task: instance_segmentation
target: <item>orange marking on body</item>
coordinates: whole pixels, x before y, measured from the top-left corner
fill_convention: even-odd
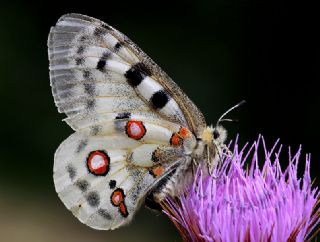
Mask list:
[[[178,133],[174,133],[171,138],[170,140],[170,144],[174,146],[177,146],[181,144],[181,138]]]
[[[179,136],[180,134],[181,138],[185,138],[190,137],[190,132],[187,128],[183,127],[181,127],[179,132]]]
[[[158,166],[152,169],[153,174],[157,177],[161,176],[164,172],[164,168],[162,166]]]
[[[126,205],[123,203],[121,203],[119,209],[120,213],[125,217],[129,216],[128,215],[128,213]]]

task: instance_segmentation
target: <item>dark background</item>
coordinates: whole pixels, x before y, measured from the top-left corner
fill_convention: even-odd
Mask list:
[[[240,133],[240,142],[253,141],[259,134],[263,134],[269,146],[279,137],[286,148],[289,144],[295,151],[301,143],[304,153],[312,153],[312,178],[319,177],[320,156],[319,147],[320,101],[318,84],[319,80],[319,17],[317,8],[306,1],[297,3],[281,1],[220,0],[216,1],[168,1],[131,2],[119,1],[55,2],[39,4],[10,2],[2,4],[0,10],[0,99],[1,106],[0,177],[0,241],[180,241],[176,230],[166,218],[142,209],[131,225],[113,232],[95,231],[78,222],[64,207],[55,193],[52,178],[53,155],[56,148],[73,130],[61,121],[63,115],[58,114],[53,101],[49,84],[46,41],[50,26],[54,25],[62,13],[77,12],[98,18],[110,24],[131,38],[169,74],[205,114],[208,123],[214,123],[223,112],[242,99],[246,99],[248,104],[228,116],[240,119],[239,123],[226,124],[231,139]],[[284,157],[283,164],[287,163],[288,158]]]

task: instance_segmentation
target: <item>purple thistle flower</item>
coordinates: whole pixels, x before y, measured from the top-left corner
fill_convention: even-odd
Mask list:
[[[298,178],[297,172],[301,149],[292,157],[289,148],[289,166],[283,171],[281,170],[279,157],[282,146],[277,141],[272,149],[268,152],[263,138],[259,137],[257,141],[246,151],[247,144],[239,152],[237,141],[234,146],[233,157],[225,157],[222,165],[215,170],[216,179],[209,176],[204,177],[200,169],[191,187],[182,195],[175,199],[169,198],[162,204],[164,211],[175,225],[179,231],[184,241],[235,241],[239,242],[246,241],[258,242],[271,241],[304,241],[313,237],[311,233],[319,222],[320,217],[319,200],[319,194],[317,189],[312,187],[310,175],[310,155],[306,156],[303,178]],[[259,169],[258,160],[259,150],[264,151],[264,165]],[[244,165],[248,157],[252,157],[251,164],[244,170]]]

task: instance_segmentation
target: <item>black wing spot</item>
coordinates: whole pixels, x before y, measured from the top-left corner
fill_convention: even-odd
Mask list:
[[[83,84],[84,86],[84,90],[88,95],[93,96],[95,93],[95,84],[89,83],[85,83]]]
[[[105,71],[105,67],[107,62],[107,60],[111,55],[111,53],[109,52],[104,52],[102,56],[99,60],[97,64],[97,67],[96,68],[101,71],[103,72]]]
[[[106,209],[101,209],[101,207],[98,211],[98,214],[105,219],[110,220],[112,219],[111,215],[108,213]]]
[[[83,46],[79,46],[76,52],[76,53],[80,55],[84,53],[85,47]]]
[[[109,185],[110,189],[114,189],[116,186],[116,181],[114,180],[110,180]]]
[[[88,203],[91,207],[97,207],[100,203],[100,197],[98,193],[99,192],[93,191],[89,192],[86,196],[86,199]]]
[[[119,43],[121,42],[117,42],[114,47],[114,50],[117,51],[123,46]]]
[[[142,82],[143,78],[144,78],[140,72],[132,67],[133,68],[131,68],[125,73],[125,77],[126,77],[128,82],[132,87],[136,87],[137,86]]]
[[[91,110],[93,110],[95,106],[96,103],[94,99],[89,99],[88,101],[87,99],[86,105],[86,109]]]
[[[123,112],[125,113],[118,113],[118,115],[114,118],[117,119],[129,119],[131,115],[131,113],[127,112]]]
[[[88,70],[84,70],[83,73],[83,78],[87,80],[90,80],[92,77],[92,73]]]
[[[150,99],[151,103],[155,109],[160,109],[162,108],[169,102],[170,98],[169,94],[165,91],[164,90],[160,90],[156,92],[155,92]]]
[[[87,145],[88,144],[88,140],[81,140],[78,145],[76,151],[76,153],[78,153],[82,151]]]
[[[75,59],[76,65],[82,65],[84,62],[84,58],[80,57]]]
[[[133,87],[137,87],[142,81],[146,76],[150,76],[151,75],[151,71],[142,63],[141,62],[134,65],[125,73],[125,77],[126,77],[129,84]]]
[[[69,177],[72,181],[75,177],[76,175],[76,170],[73,166],[69,164],[70,165],[67,165],[66,169],[69,175]]]
[[[90,185],[88,181],[84,180],[79,180],[75,183],[78,188],[83,192],[87,191]]]
[[[106,65],[106,60],[102,59],[101,58],[98,62],[97,67],[98,70],[103,71],[104,71],[104,69]]]

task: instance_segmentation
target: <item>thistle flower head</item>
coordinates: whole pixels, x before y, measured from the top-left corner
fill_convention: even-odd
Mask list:
[[[298,164],[300,157],[300,150],[293,156],[289,153],[289,163],[286,169],[282,170],[280,166],[280,156],[281,146],[277,142],[271,150],[266,149],[264,140],[260,137],[248,150],[247,145],[240,150],[235,142],[232,158],[225,156],[222,165],[215,170],[215,178],[209,176],[205,177],[199,169],[193,184],[184,193],[175,199],[169,197],[163,204],[164,211],[177,227],[184,241],[257,241],[261,242],[268,241],[274,242],[289,241],[304,241],[312,236],[311,233],[318,224],[320,211],[318,207],[319,195],[318,190],[312,187],[310,175],[310,156],[306,155],[304,173],[302,178],[298,178]],[[257,161],[259,151],[264,151],[263,159],[264,163],[260,169]],[[251,160],[246,170],[245,165],[250,156]]]

